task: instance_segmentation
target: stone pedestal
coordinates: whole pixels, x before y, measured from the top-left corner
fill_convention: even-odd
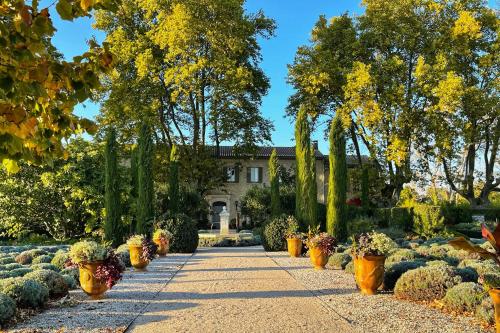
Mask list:
[[[225,235],[229,234],[229,217],[231,215],[227,212],[226,207],[223,207],[223,208],[222,212],[219,213],[220,219],[220,233],[221,235]]]

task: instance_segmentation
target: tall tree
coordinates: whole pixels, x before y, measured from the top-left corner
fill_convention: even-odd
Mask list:
[[[329,167],[327,221],[327,232],[341,241],[345,241],[347,236],[347,208],[346,204],[347,194],[347,174],[346,151],[346,145],[342,120],[338,114],[333,120],[330,127],[329,144]]]
[[[296,155],[296,217],[301,222],[304,227],[308,226],[313,227],[317,225],[316,215],[317,210],[316,183],[314,168],[315,160],[311,158],[313,155],[310,137],[310,126],[308,116],[305,107],[301,107],[297,116],[295,127]]]
[[[99,119],[105,123],[118,121],[123,125],[122,130],[132,135],[134,127],[146,116],[150,119],[160,140],[169,145],[178,144],[182,156],[191,166],[191,174],[185,179],[196,183],[202,193],[206,185],[205,170],[201,169],[206,163],[199,159],[208,157],[204,147],[213,143],[217,148],[222,141],[232,141],[241,149],[250,150],[258,144],[270,142],[273,123],[263,117],[259,110],[262,98],[269,88],[269,81],[260,67],[261,53],[258,38],[270,38],[276,25],[262,13],[246,14],[242,0],[169,0],[161,2],[150,0],[142,1],[124,0],[116,13],[100,11],[96,14],[96,27],[107,33],[106,41],[117,55],[117,70],[107,77],[106,87],[111,92],[105,96],[103,116]]]
[[[130,157],[131,163],[129,172],[130,180],[130,197],[131,201],[130,205],[132,218],[130,228],[130,233],[134,233],[136,229],[137,217],[137,211],[138,189],[138,146],[133,146],[130,153]]]
[[[362,205],[364,208],[368,208],[370,203],[369,192],[369,180],[370,182],[369,173],[369,168],[367,165],[363,165],[365,166],[362,166],[361,175],[361,201]]]
[[[178,155],[177,146],[173,145],[171,150],[169,168],[169,209],[172,215],[178,214],[179,210],[179,202],[180,198],[179,183],[179,174]]]
[[[105,157],[105,194],[104,198],[105,208],[104,237],[106,241],[111,241],[112,245],[117,247],[121,242],[121,220],[120,197],[120,189],[117,159],[118,147],[116,139],[116,132],[114,128],[111,128],[107,134],[106,138]]]
[[[500,192],[500,175],[497,168],[500,137],[500,116],[499,71],[500,65],[498,32],[500,24],[499,15],[480,1],[463,1],[456,3],[448,2],[436,13],[448,29],[442,31],[440,38],[436,40],[437,53],[419,56],[415,69],[416,89],[421,97],[420,102],[425,112],[420,113],[424,121],[420,122],[418,141],[419,154],[425,157],[425,162],[442,167],[442,178],[450,189],[465,198],[473,206],[489,205],[489,194],[494,191]]]
[[[93,40],[89,41],[90,50],[82,55],[76,57],[71,61],[65,61],[51,41],[55,31],[49,12],[49,7],[39,8],[39,1],[31,1],[29,5],[22,0],[8,0],[2,2],[0,10],[0,94],[0,162],[10,173],[18,170],[17,160],[25,160],[37,164],[53,164],[53,159],[68,155],[61,140],[70,138],[74,134],[86,130],[91,132],[95,129],[93,123],[87,119],[77,117],[73,112],[75,106],[89,98],[93,90],[99,87],[99,75],[111,69],[113,58],[106,46],[101,47]],[[76,1],[60,0],[52,3],[63,20],[72,20],[76,18],[89,15],[93,9],[104,8],[113,9],[116,4],[114,0],[106,1]]]
[[[279,169],[280,168],[276,149],[273,149],[269,161],[269,177],[271,192],[271,216],[279,216],[281,213],[280,190]]]
[[[139,234],[149,234],[154,216],[154,194],[153,171],[153,157],[154,149],[152,139],[151,129],[147,123],[142,124],[138,142],[138,173],[137,180],[138,184],[137,205],[136,209],[137,213],[136,232]]]

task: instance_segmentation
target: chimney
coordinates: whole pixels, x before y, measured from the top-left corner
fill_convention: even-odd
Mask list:
[[[318,150],[318,141],[317,140],[313,140],[312,143],[314,149],[317,150]]]

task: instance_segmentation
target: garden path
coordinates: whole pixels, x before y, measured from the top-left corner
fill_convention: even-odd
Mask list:
[[[193,256],[149,305],[144,314],[137,317],[129,329],[132,332],[261,332],[352,332],[350,325],[342,318],[327,307],[310,291],[268,257],[261,247],[250,247],[246,248],[200,248]],[[289,269],[310,269],[308,266]]]

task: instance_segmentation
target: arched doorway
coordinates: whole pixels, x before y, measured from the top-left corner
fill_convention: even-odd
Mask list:
[[[220,214],[225,206],[227,210],[227,206],[226,202],[222,201],[217,201],[212,204],[212,219],[211,223],[212,223],[214,229],[220,229]]]

